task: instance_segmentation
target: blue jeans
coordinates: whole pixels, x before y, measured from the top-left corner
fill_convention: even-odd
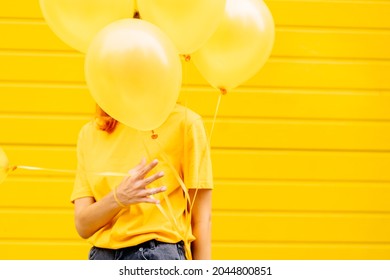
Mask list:
[[[91,248],[89,255],[89,260],[185,260],[184,244],[183,241],[174,244],[161,242],[154,240],[149,241],[145,242],[138,245],[119,249],[110,249],[95,247],[95,246]]]

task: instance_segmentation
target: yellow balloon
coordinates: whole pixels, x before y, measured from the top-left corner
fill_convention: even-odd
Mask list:
[[[182,69],[180,58],[176,48],[170,39],[156,26],[146,21],[137,19],[124,19],[110,24],[98,33],[87,52],[85,63],[85,71],[87,84],[93,97],[99,106],[118,121],[136,129],[144,131],[156,129],[164,122],[172,111],[177,101],[181,89]]]
[[[189,55],[201,47],[211,36],[219,25],[223,15],[226,0],[137,0],[138,8],[142,19],[146,20],[160,27],[172,40],[178,49],[180,54],[184,54]]]
[[[263,1],[255,0],[227,0],[226,4],[225,13],[221,23],[214,34],[202,48],[192,55],[193,62],[202,75],[213,87],[226,90],[231,90],[249,79],[257,73],[265,63],[269,57],[273,46],[275,30],[274,23],[272,15]]]
[[[8,173],[9,163],[7,156],[1,147],[0,148],[0,185],[6,178]]]
[[[86,52],[91,41],[98,31],[108,24],[120,19],[132,17],[134,12],[134,0],[40,0],[40,6],[44,17],[48,25],[57,36],[74,49],[84,53]]]

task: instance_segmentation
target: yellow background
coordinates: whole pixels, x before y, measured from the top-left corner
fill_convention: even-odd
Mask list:
[[[390,259],[390,4],[388,0],[343,0],[266,0],[276,22],[276,39],[271,58],[260,72],[248,82],[223,97],[212,140],[212,152],[216,184],[213,203],[213,259]],[[91,118],[94,106],[85,84],[83,69],[84,57],[61,42],[44,22],[37,0],[2,1],[0,12],[0,142],[12,164],[75,169],[75,144],[80,126]],[[0,187],[0,259],[86,259],[89,245],[77,235],[73,223],[73,210],[69,200],[73,180],[72,176],[47,173],[16,171]],[[185,63],[182,96],[192,108],[204,116],[209,129],[219,93],[208,85],[191,63]]]

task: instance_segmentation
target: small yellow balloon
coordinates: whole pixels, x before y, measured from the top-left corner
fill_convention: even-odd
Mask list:
[[[172,41],[156,26],[146,21],[137,19],[123,19],[109,25],[99,32],[91,44],[87,52],[85,63],[86,82],[93,97],[101,108],[118,121],[136,129],[144,131],[156,129],[164,122],[172,111],[177,101],[181,89],[182,71],[180,57]]]
[[[212,35],[218,26],[223,16],[226,0],[138,0],[137,3],[141,18],[150,22],[160,27],[172,40],[178,49],[180,54],[191,54],[202,46]]]
[[[203,47],[192,55],[192,60],[199,71],[202,75],[213,87],[225,90],[231,90],[249,79],[257,73],[265,63],[269,57],[274,43],[275,29],[272,15],[263,1],[255,0],[227,0],[223,19],[216,31]]]
[[[9,166],[9,162],[7,156],[1,147],[0,148],[0,184],[6,179],[8,172]]]
[[[57,36],[74,49],[84,53],[86,52],[91,41],[98,31],[108,24],[120,19],[132,17],[134,12],[134,0],[40,0],[40,6],[44,17],[48,25]]]

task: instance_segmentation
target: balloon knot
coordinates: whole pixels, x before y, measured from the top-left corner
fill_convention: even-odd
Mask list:
[[[139,11],[135,11],[133,17],[133,18],[137,19],[141,19]]]
[[[151,138],[153,139],[157,139],[158,138],[158,134],[155,133],[153,129],[152,132]]]
[[[6,172],[12,172],[16,170],[17,168],[17,166],[9,166],[5,168],[6,170]]]
[[[227,94],[227,90],[224,88],[219,88],[222,95],[226,95]]]
[[[184,59],[186,62],[190,62],[191,60],[191,55],[183,55]]]

